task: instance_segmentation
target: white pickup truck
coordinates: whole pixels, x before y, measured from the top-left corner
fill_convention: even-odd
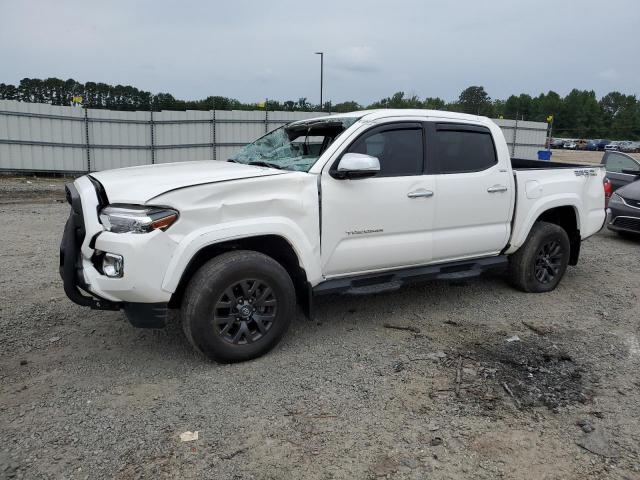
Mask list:
[[[238,361],[257,357],[272,348],[284,334],[299,305],[310,316],[313,296],[330,293],[366,293],[396,288],[409,281],[432,279],[456,279],[478,275],[487,269],[504,269],[513,286],[530,293],[554,290],[568,266],[577,264],[581,241],[601,230],[606,217],[602,166],[585,166],[512,159],[500,128],[487,118],[449,112],[418,110],[377,110],[335,115],[290,123],[249,144],[228,161],[179,162],[91,173],[66,186],[71,210],[61,245],[60,271],[68,297],[78,304],[100,309],[123,310],[133,326],[163,327],[169,308],[180,309],[185,334],[196,349],[217,361]]]

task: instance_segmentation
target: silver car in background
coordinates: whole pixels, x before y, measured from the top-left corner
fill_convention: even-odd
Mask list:
[[[632,153],[639,152],[640,150],[640,142],[636,141],[631,141],[627,142],[623,142],[619,147],[619,150],[626,153]]]

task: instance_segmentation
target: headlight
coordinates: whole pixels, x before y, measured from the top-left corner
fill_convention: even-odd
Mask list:
[[[609,204],[614,203],[624,204],[624,201],[621,196],[615,193],[613,193],[610,198],[609,200]]]
[[[154,230],[159,229],[164,231],[176,221],[178,217],[178,212],[172,209],[160,207],[141,206],[131,205],[110,205],[101,210],[99,217],[102,224],[108,231],[116,233],[146,233]]]

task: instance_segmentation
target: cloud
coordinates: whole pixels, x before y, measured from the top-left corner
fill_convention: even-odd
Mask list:
[[[615,69],[610,67],[597,73],[596,76],[601,79],[609,81],[616,81],[620,79],[621,77],[620,73]]]
[[[468,85],[483,85],[493,99],[524,92],[534,95],[551,89],[565,96],[572,88],[593,89],[600,96],[612,90],[637,94],[640,70],[635,29],[640,23],[639,0],[613,0],[617,9],[626,13],[617,19],[615,35],[592,35],[602,27],[601,0],[581,0],[580,22],[567,22],[575,12],[571,2],[544,0],[514,2],[510,0],[440,2],[419,0],[384,2],[380,0],[325,0],[309,21],[309,13],[294,0],[280,0],[268,4],[257,0],[235,0],[231,2],[188,1],[189,8],[174,0],[66,0],[60,3],[49,0],[0,0],[0,4],[11,4],[0,13],[0,82],[17,83],[24,77],[56,77],[130,85],[153,92],[169,92],[178,98],[196,99],[218,94],[250,102],[267,97],[282,100],[304,97],[319,101],[319,59],[313,52],[325,51],[324,99],[335,101],[355,100],[365,105],[400,90],[452,100]]]
[[[351,46],[338,51],[335,55],[335,59],[334,63],[327,62],[331,67],[352,72],[373,72],[379,70],[379,65],[374,50],[368,46]]]

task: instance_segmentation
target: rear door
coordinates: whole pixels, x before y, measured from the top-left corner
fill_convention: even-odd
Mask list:
[[[424,173],[425,142],[422,122],[395,122],[373,127],[365,127],[342,154],[349,152],[366,154],[377,157],[380,161],[381,171],[374,177],[348,180],[335,178],[330,174],[337,166],[340,156],[326,166],[321,175],[321,215],[322,219],[321,240],[321,256],[324,275],[328,277],[430,263],[432,256],[431,229],[434,217],[434,177]]]
[[[640,171],[640,162],[628,155],[617,151],[608,151],[604,154],[603,163],[606,167],[607,177],[611,182],[614,191],[623,186],[638,179],[637,175],[623,172],[626,171]]]
[[[437,164],[435,220],[433,234],[433,260],[443,261],[494,255],[500,252],[508,242],[512,210],[514,199],[513,178],[508,166],[499,160],[491,131],[486,126],[436,122],[428,124],[427,143],[430,147],[429,156]]]

